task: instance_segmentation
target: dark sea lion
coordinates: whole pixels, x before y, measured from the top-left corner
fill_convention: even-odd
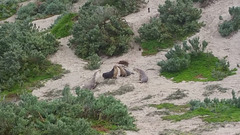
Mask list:
[[[103,73],[102,75],[104,79],[117,78],[118,70],[116,64],[111,71]]]

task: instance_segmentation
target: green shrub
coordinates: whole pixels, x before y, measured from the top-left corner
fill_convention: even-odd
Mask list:
[[[240,29],[240,7],[230,7],[229,9],[229,13],[232,17],[232,19],[228,21],[225,20],[222,24],[219,25],[219,29],[218,30],[221,36],[224,37],[228,36],[235,31],[238,31],[236,30]]]
[[[233,21],[224,21],[223,23],[219,25],[219,32],[221,35],[221,36],[225,37],[231,34],[234,30],[234,28]]]
[[[160,69],[161,75],[162,75],[168,78],[173,78],[173,81],[180,82],[184,80],[187,81],[212,81],[221,80],[227,76],[235,74],[234,70],[230,70],[229,67],[229,63],[224,60],[220,60],[216,57],[214,56],[210,53],[205,53],[204,51],[208,44],[205,40],[200,45],[199,38],[194,38],[191,40],[189,40],[190,46],[185,41],[182,46],[182,47],[179,45],[175,45],[174,48],[165,54],[167,60],[163,60],[157,63],[160,67],[161,65],[161,71]]]
[[[197,9],[193,7],[193,4],[191,0],[178,0],[175,2],[173,1],[172,3],[170,0],[166,0],[164,5],[159,5],[159,9],[158,10],[160,14],[160,18],[163,24],[164,23],[165,24],[168,29],[168,30],[173,36],[178,38],[185,37],[188,35],[199,31],[199,30],[203,25],[202,23],[198,23],[198,19],[200,19],[202,11]]]
[[[0,134],[36,134],[51,135],[55,134],[72,135],[94,135],[98,134],[91,126],[90,122],[94,120],[97,121],[104,121],[109,122],[111,126],[115,125],[117,129],[133,129],[136,127],[133,123],[134,119],[129,114],[127,111],[127,107],[120,102],[112,97],[100,96],[99,98],[95,98],[92,92],[87,90],[81,90],[78,88],[76,89],[77,97],[72,96],[70,92],[70,88],[68,86],[63,89],[63,97],[58,99],[53,100],[48,102],[46,101],[38,101],[36,97],[30,94],[26,94],[22,95],[19,104],[17,104],[2,102],[0,104],[0,121],[1,119],[0,128]],[[103,127],[108,129],[108,127]]]
[[[216,0],[191,0],[194,2],[200,2],[201,6],[200,4],[201,7],[205,7],[214,2]]]
[[[51,33],[55,35],[57,39],[58,38],[62,38],[70,35],[71,33],[71,31],[73,27],[74,21],[73,23],[73,18],[76,17],[77,14],[72,13],[69,13],[65,14],[61,16],[60,15],[60,19],[57,19],[57,23],[56,21],[52,28]]]
[[[35,3],[31,2],[25,6],[20,8],[17,12],[17,19],[18,19],[22,20],[35,15],[37,14],[37,5]]]
[[[0,20],[3,20],[11,16],[16,13],[16,11],[18,7],[18,0],[1,0],[0,3]]]
[[[27,5],[20,8],[17,13],[17,18],[21,20],[28,18],[30,18],[37,19],[46,17],[52,15],[60,14],[64,12],[65,11],[69,10],[72,5],[72,3],[77,2],[77,0],[41,0],[35,3],[31,2]]]
[[[99,6],[95,6],[91,5],[86,5],[80,9],[79,14],[79,18],[78,22],[74,25],[73,32],[73,39],[70,40],[70,46],[75,49],[75,54],[82,58],[86,58],[94,54],[111,56],[115,55],[119,55],[127,51],[129,47],[128,44],[133,34],[126,21],[115,15],[115,10],[111,7],[107,6],[103,7]]]
[[[149,24],[143,24],[143,25],[138,31],[140,35],[140,37],[142,41],[157,40],[159,42],[163,41],[169,38],[170,38],[171,40],[172,36],[169,32],[168,30],[162,22],[161,19],[157,18],[151,18]]]
[[[18,22],[2,24],[0,28],[0,66],[1,64],[0,71],[0,90],[9,90],[16,85],[20,85],[31,80],[28,79],[40,76],[43,73],[47,73],[47,68],[52,65],[46,62],[46,57],[50,54],[55,53],[59,44],[58,42],[52,34],[47,34],[41,33],[30,23],[26,21],[22,22],[16,21]]]
[[[158,10],[161,16],[154,18],[151,19],[149,24],[143,24],[138,31],[140,35],[141,43],[143,44],[144,46],[144,50],[146,50],[150,52],[149,54],[154,54],[153,51],[154,49],[156,53],[158,49],[162,49],[164,48],[173,46],[174,42],[178,40],[182,40],[188,36],[193,34],[194,33],[199,31],[199,30],[203,25],[203,23],[198,23],[198,20],[201,16],[201,10],[199,10],[193,7],[192,2],[191,0],[180,0],[174,1],[166,0],[164,5],[159,5],[159,9]],[[149,43],[153,41],[155,42],[147,45],[149,46],[145,46],[145,42]],[[171,42],[168,41],[173,41]]]
[[[99,69],[99,68],[101,64],[101,58],[96,54],[93,55],[88,57],[87,56],[88,64],[84,67],[87,69],[92,70]]]
[[[229,69],[230,65],[229,66],[229,62],[228,62],[224,59],[219,60],[216,64],[216,68],[212,71],[212,77],[216,79],[217,80],[221,80],[230,75],[231,75],[235,74],[234,69],[232,70]]]
[[[164,60],[158,63],[159,66],[161,66],[161,72],[178,72],[188,68],[191,61],[191,56],[198,56],[202,53],[203,53],[208,43],[205,41],[202,42],[202,44],[200,44],[199,39],[198,37],[196,38],[191,39],[193,40],[189,40],[190,46],[187,45],[187,42],[183,42],[183,46],[181,47],[180,45],[176,45],[169,51],[165,55],[167,59],[166,61]]]
[[[92,4],[102,6],[111,5],[109,6],[114,6],[122,16],[128,15],[128,14],[139,11],[140,5],[141,3],[142,5],[142,1],[140,0],[113,0],[115,1],[111,0],[92,0]]]
[[[201,116],[200,118],[207,122],[235,122],[240,121],[239,115],[238,115],[240,112],[240,100],[239,96],[238,98],[235,97],[235,93],[236,92],[232,91],[233,98],[231,99],[221,99],[215,98],[213,99],[205,98],[203,102],[202,102],[198,100],[191,100],[190,102],[190,106],[191,106],[189,111],[183,114],[179,115],[171,115],[162,117],[163,119],[168,120],[180,121],[184,119],[189,119],[194,117]]]
[[[66,6],[64,5],[65,4],[57,0],[54,1],[50,3],[46,3],[48,4],[45,11],[43,12],[47,15],[53,15],[63,13],[61,12],[66,11]]]

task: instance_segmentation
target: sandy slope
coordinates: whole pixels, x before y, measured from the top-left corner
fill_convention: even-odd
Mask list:
[[[209,131],[205,130],[204,124],[200,119],[196,118],[189,120],[184,120],[180,122],[173,123],[168,121],[163,121],[159,115],[146,115],[157,110],[151,107],[143,106],[154,103],[163,103],[162,99],[178,89],[183,89],[187,91],[188,97],[178,100],[171,101],[172,103],[179,104],[183,104],[193,99],[205,99],[202,95],[205,86],[212,84],[219,84],[223,87],[236,90],[237,92],[240,88],[239,71],[237,71],[237,75],[231,76],[226,78],[222,81],[216,82],[190,82],[174,83],[170,80],[168,80],[163,77],[159,76],[159,71],[160,67],[155,64],[159,61],[166,58],[164,56],[165,52],[160,52],[156,55],[147,57],[141,56],[141,52],[136,49],[132,49],[127,53],[122,56],[107,59],[103,59],[103,64],[100,68],[102,72],[108,71],[120,60],[128,60],[130,64],[128,68],[131,72],[134,67],[144,69],[149,77],[149,82],[145,84],[138,83],[138,74],[136,73],[126,78],[119,78],[116,80],[116,84],[108,85],[99,85],[95,93],[97,95],[109,91],[113,91],[126,84],[131,84],[135,87],[134,91],[115,97],[119,99],[130,108],[140,106],[143,110],[131,111],[132,114],[136,119],[137,128],[141,129],[137,132],[127,131],[127,135],[156,135],[165,129],[176,129],[184,131],[194,130],[196,134],[213,134],[211,135],[227,134],[232,135],[236,133],[240,133],[240,123],[231,123],[225,126],[216,126]],[[229,19],[230,17],[228,13],[228,7],[233,6],[240,6],[240,0],[218,0],[217,2],[204,9],[201,20],[205,22],[206,26],[196,35],[210,42],[207,50],[213,52],[213,54],[221,58],[227,55],[232,69],[238,64],[240,64],[239,56],[240,31],[231,37],[227,38],[222,38],[217,31],[217,27],[220,22],[219,15],[222,15],[224,19]],[[61,64],[64,68],[70,71],[70,72],[60,79],[47,81],[44,87],[34,90],[33,94],[37,96],[41,99],[48,99],[43,95],[47,92],[61,90],[67,84],[69,84],[71,88],[82,85],[92,77],[93,73],[92,71],[84,70],[83,66],[87,63],[81,59],[76,57],[71,49],[69,49],[67,44],[70,37],[59,39],[62,45],[56,54],[50,57],[50,60],[55,63]],[[134,13],[125,17],[127,21],[133,29],[135,35],[138,35],[137,30],[143,23],[147,23],[151,17],[157,16],[157,13],[158,4],[163,4],[165,0],[149,0],[146,7],[142,8],[138,13]],[[34,21],[35,24],[41,28],[48,28],[53,23],[57,16],[54,17],[42,20]],[[227,93],[221,93],[217,92],[209,97],[227,98],[231,98],[231,90],[228,90]],[[152,98],[145,100],[141,100],[151,94]],[[147,12],[147,7],[151,8],[151,13]],[[72,10],[77,11],[76,7]],[[148,69],[155,69],[153,70],[146,70]],[[136,45],[133,42],[132,45]],[[202,130],[196,130],[198,129],[204,129]]]

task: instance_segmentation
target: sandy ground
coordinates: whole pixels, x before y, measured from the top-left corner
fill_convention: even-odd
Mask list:
[[[149,106],[145,106],[149,104],[157,104],[165,102],[169,102],[177,104],[184,104],[193,99],[198,99],[202,100],[206,97],[202,95],[205,90],[204,87],[214,84],[219,84],[221,87],[230,89],[225,93],[216,92],[209,97],[214,98],[214,97],[223,98],[231,98],[231,90],[235,90],[237,93],[240,88],[240,73],[239,68],[236,75],[230,76],[221,81],[213,82],[187,82],[175,83],[159,75],[160,68],[156,63],[166,58],[164,57],[165,52],[160,52],[153,56],[142,57],[140,52],[137,48],[139,47],[133,47],[129,52],[119,57],[107,58],[103,58],[103,63],[100,68],[102,72],[110,71],[113,66],[120,60],[126,60],[130,63],[127,69],[132,71],[135,66],[145,71],[149,78],[148,83],[142,84],[138,83],[138,74],[136,73],[128,77],[116,79],[115,84],[108,85],[104,84],[98,86],[95,91],[95,96],[110,91],[115,91],[121,86],[128,84],[132,84],[135,88],[134,91],[122,95],[114,96],[130,108],[137,107],[141,108],[140,110],[130,111],[136,119],[136,124],[139,129],[137,132],[127,131],[127,135],[157,135],[166,129],[172,129],[184,131],[192,131],[193,134],[214,135],[233,135],[240,132],[240,122],[230,123],[226,123],[219,125],[213,125],[202,122],[202,120],[198,118],[194,118],[189,120],[184,120],[176,123],[162,120],[160,115],[147,115],[158,110]],[[230,15],[228,13],[228,7],[236,6],[240,6],[240,0],[219,0],[210,6],[201,10],[203,11],[201,20],[207,25],[195,35],[209,42],[207,50],[212,52],[216,56],[220,58],[227,56],[227,60],[230,62],[231,68],[235,68],[237,64],[240,64],[240,32],[239,32],[228,38],[222,38],[217,30],[218,24],[222,22],[218,19],[221,14],[224,20],[230,19]],[[66,74],[60,79],[47,81],[44,87],[34,90],[33,94],[41,99],[49,99],[45,95],[50,91],[60,91],[67,83],[72,88],[82,85],[90,80],[94,72],[94,71],[85,70],[83,66],[87,63],[73,54],[75,53],[67,46],[69,37],[59,39],[61,45],[57,53],[49,58],[53,63],[61,64],[66,69],[70,71],[70,73]],[[136,13],[131,14],[125,17],[126,20],[133,29],[135,35],[138,35],[137,30],[143,23],[148,23],[150,18],[158,15],[158,5],[164,3],[164,0],[149,0],[146,6]],[[162,100],[172,93],[179,89],[187,90],[185,91],[189,96],[179,100],[165,101]],[[48,28],[53,23],[56,18],[56,16],[46,19],[34,21],[35,24],[41,28]],[[73,11],[78,11],[78,5],[82,5],[85,1],[81,1],[74,6]],[[103,81],[100,73],[98,78],[100,82]],[[146,96],[152,96],[148,100],[143,100]],[[151,8],[151,13],[147,12],[147,7]],[[138,46],[138,45],[132,42],[132,46]]]

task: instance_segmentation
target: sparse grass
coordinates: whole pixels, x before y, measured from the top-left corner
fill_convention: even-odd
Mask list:
[[[171,113],[168,111],[156,111],[149,113],[145,116],[149,116],[162,115],[169,115]]]
[[[240,115],[239,117],[240,111],[240,109],[236,107],[232,107],[221,104],[219,105],[222,107],[216,107],[214,111],[210,110],[214,108],[202,108],[202,107],[192,111],[187,112],[181,115],[172,115],[161,117],[165,120],[180,121],[184,119],[190,119],[194,117],[200,116],[200,118],[207,122],[235,122],[240,121]]]
[[[162,131],[160,131],[158,135],[195,135],[189,132],[186,132],[178,130],[172,129],[165,129]]]
[[[170,115],[162,117],[165,120],[180,121],[186,119],[190,119],[194,117],[198,117],[205,121],[209,123],[222,122],[236,122],[240,121],[240,97],[236,98],[235,93],[236,92],[232,91],[232,99],[222,99],[220,100],[216,98],[213,99],[205,98],[203,102],[202,102],[198,100],[191,100],[189,104],[190,104],[191,107],[190,110],[189,110],[183,114],[174,115]],[[167,105],[168,108],[168,106],[172,107],[177,105],[170,104],[172,105]],[[166,108],[167,107],[162,107],[158,107],[159,109]]]
[[[171,39],[167,40],[166,40],[161,43],[156,40],[148,41],[141,43],[141,46],[143,49],[142,55],[144,56],[149,55],[153,55],[157,53],[159,53],[157,52],[161,49],[165,49],[173,46],[174,43],[173,40],[169,40]]]
[[[209,85],[205,87],[205,90],[202,95],[205,96],[209,96],[215,92],[217,90],[222,93],[225,93],[228,89],[229,88],[224,88],[219,85],[219,84],[215,84],[213,85]]]
[[[54,97],[58,97],[61,96],[62,92],[62,90],[53,90],[55,89],[45,92],[43,96],[46,97],[50,98]]]
[[[153,104],[149,106],[154,107],[158,109],[166,109],[170,111],[171,112],[178,112],[178,113],[182,112],[186,112],[190,106],[189,104],[183,105],[175,105],[171,103],[164,103],[160,104]]]
[[[138,111],[143,110],[143,108],[147,105],[143,105],[141,106],[135,106],[131,108],[128,109],[131,111]]]
[[[107,121],[101,120],[97,120],[89,119],[86,121],[88,121],[93,125],[91,127],[96,130],[100,133],[105,133],[111,130],[115,130],[119,129],[117,125],[114,125]]]
[[[145,97],[142,99],[143,100],[141,101],[150,99],[154,96],[151,95],[149,95]]]
[[[174,115],[164,116],[162,117],[164,121],[165,120],[180,121],[184,119],[190,119],[197,116],[202,116],[203,119],[203,116],[208,116],[212,115],[212,112],[207,109],[203,108],[199,108],[199,109],[192,111],[187,112],[181,115]]]
[[[188,96],[187,95],[187,94],[183,92],[187,90],[183,90],[179,89],[178,90],[172,93],[162,100],[174,100],[181,99]]]
[[[118,95],[122,95],[132,91],[135,89],[133,85],[129,84],[127,84],[122,86],[119,88],[119,89],[112,92],[107,92],[103,94],[106,95],[112,95],[113,96]]]
[[[114,130],[112,131],[111,131],[105,135],[126,135],[126,132],[123,130]]]
[[[186,69],[182,71],[178,72],[173,72],[171,73],[167,72],[163,72],[160,74],[164,76],[167,78],[172,78],[172,80],[176,82],[187,81],[200,81],[204,82],[209,81],[214,81],[218,80],[214,78],[212,76],[212,71],[216,68],[216,64],[219,60],[218,58],[209,53],[202,53],[204,54],[197,56],[199,57],[191,57],[191,61],[190,66]]]
[[[54,25],[51,31],[51,33],[55,35],[57,39],[58,38],[62,38],[70,35],[71,33],[71,31],[73,27],[74,22],[73,18],[77,16],[77,14],[75,13],[69,13],[65,15],[59,20],[58,20],[57,24]]]
[[[104,79],[104,81],[98,85],[111,85],[116,84],[116,79]]]

